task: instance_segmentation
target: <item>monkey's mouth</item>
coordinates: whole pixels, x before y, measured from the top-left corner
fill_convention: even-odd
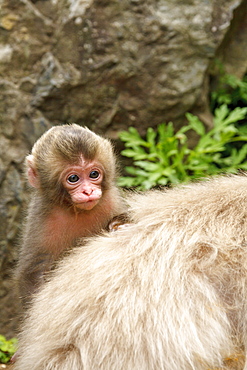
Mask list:
[[[95,207],[99,200],[100,199],[89,199],[89,200],[81,202],[75,203],[75,207],[82,210],[90,210]]]

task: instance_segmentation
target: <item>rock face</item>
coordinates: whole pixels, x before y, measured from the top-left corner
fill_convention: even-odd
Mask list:
[[[51,125],[72,122],[88,126],[92,129],[115,139],[119,131],[131,125],[142,130],[168,120],[178,122],[186,111],[207,111],[207,71],[212,59],[217,55],[231,65],[231,50],[243,50],[241,57],[236,59],[242,74],[246,71],[246,0],[161,0],[120,0],[0,0],[0,175],[1,197],[0,205],[1,275],[0,293],[1,303],[0,333],[12,335],[17,324],[18,300],[15,296],[11,279],[14,262],[17,256],[19,227],[23,217],[23,209],[29,197],[22,174],[23,159],[37,138]],[[241,36],[237,35],[241,26]]]

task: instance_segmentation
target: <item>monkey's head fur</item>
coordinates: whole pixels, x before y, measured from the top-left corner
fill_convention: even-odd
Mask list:
[[[96,134],[86,127],[82,127],[76,124],[66,124],[52,127],[39,138],[32,148],[31,154],[26,157],[26,166],[31,160],[39,183],[39,192],[45,192],[49,189],[50,198],[54,202],[56,199],[59,187],[60,193],[59,197],[61,201],[61,194],[64,190],[59,180],[59,176],[66,165],[78,165],[82,155],[85,160],[96,160],[102,164],[104,173],[104,178],[101,186],[105,190],[109,189],[116,179],[117,170],[115,156],[113,147],[110,141]]]

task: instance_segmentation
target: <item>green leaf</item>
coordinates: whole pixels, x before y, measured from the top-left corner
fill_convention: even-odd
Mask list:
[[[225,103],[215,110],[215,116],[214,123],[216,127],[229,125],[231,123],[235,123],[239,121],[240,120],[244,119],[247,113],[247,108],[240,108],[238,107],[234,109],[234,110],[230,112],[229,109]]]
[[[188,140],[186,135],[180,131],[175,135],[175,139],[176,137],[182,145],[186,143],[187,141]]]
[[[2,335],[0,335],[0,362],[3,363],[7,363],[13,355],[17,349],[17,339],[15,338],[9,339],[11,340],[6,340],[6,338]]]
[[[127,142],[131,142],[131,144],[132,146],[137,145],[137,146],[141,145],[144,146],[148,146],[147,142],[141,138],[138,132],[134,127],[130,127],[128,131],[123,131],[119,133],[119,136],[122,141]]]
[[[172,122],[167,123],[169,124],[164,124],[164,123],[159,125],[157,129],[158,135],[159,133],[160,141],[163,142],[168,138],[170,138],[174,136],[174,127]]]
[[[154,174],[150,174],[149,179],[149,180],[155,184],[156,184],[159,179],[160,179],[161,175],[160,173],[152,173]]]
[[[125,169],[126,172],[132,175],[136,175],[136,173],[137,169],[134,167],[130,166],[126,166]]]
[[[168,184],[169,179],[165,177],[161,177],[163,178],[158,179],[157,183],[160,185],[164,186]]]
[[[229,110],[226,104],[224,104],[220,106],[220,107],[215,110],[215,114],[214,123],[215,127],[216,127],[223,124],[225,119],[229,112]]]
[[[140,167],[146,170],[147,171],[152,172],[159,171],[160,167],[160,164],[158,163],[151,163],[147,161],[135,161],[134,163],[135,165]]]
[[[135,157],[137,153],[136,152],[136,151],[130,149],[126,149],[122,151],[121,154],[127,157],[132,158],[130,157]]]
[[[155,184],[155,183],[149,180],[146,180],[141,183],[143,184],[140,184],[140,189],[144,190],[148,190],[152,188]]]
[[[231,123],[235,123],[245,118],[247,112],[247,108],[240,108],[238,107],[229,113],[229,114],[226,120],[227,124]]]
[[[242,161],[246,161],[247,157],[247,144],[246,144],[237,152],[238,151],[234,148],[236,150],[232,150],[231,156],[233,159],[233,163],[236,165],[240,164]]]
[[[125,187],[130,188],[137,185],[136,180],[135,178],[129,177],[125,176],[127,177],[119,177],[117,181],[118,185],[121,187]]]
[[[146,138],[147,138],[147,142],[151,144],[153,146],[155,146],[155,141],[156,135],[157,135],[153,129],[154,128],[148,128]]]
[[[201,121],[200,121],[198,117],[195,116],[190,113],[186,113],[186,118],[188,119],[189,123],[189,125],[198,135],[203,136],[205,133],[205,127]]]

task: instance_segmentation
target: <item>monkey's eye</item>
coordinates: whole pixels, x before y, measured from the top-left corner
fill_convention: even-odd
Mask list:
[[[67,180],[69,181],[67,182],[74,183],[75,183],[79,181],[79,176],[75,174],[71,175],[70,175]]]
[[[89,175],[89,177],[93,179],[96,179],[100,176],[100,172],[96,170],[95,170],[91,171],[91,173]]]

